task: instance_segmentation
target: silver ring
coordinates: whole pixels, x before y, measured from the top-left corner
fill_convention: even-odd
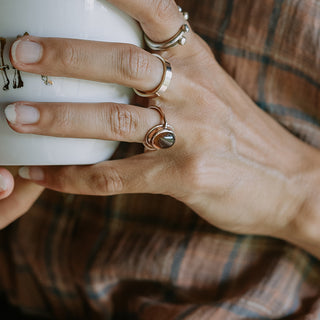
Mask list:
[[[181,46],[185,45],[186,41],[186,39],[185,34],[189,32],[190,30],[189,26],[187,24],[183,24],[180,28],[178,32],[171,38],[163,42],[155,42],[150,39],[146,34],[144,34],[144,38],[147,45],[151,50],[157,51],[161,51],[166,50],[170,48],[172,48],[178,45],[182,45]]]
[[[158,97],[165,92],[168,88],[171,82],[172,78],[172,71],[171,64],[167,61],[161,56],[157,54],[151,54],[156,57],[162,62],[163,66],[163,75],[159,85],[154,89],[150,91],[142,91],[137,89],[133,89],[135,93],[139,96],[144,97]]]
[[[162,51],[176,46],[177,45],[181,45],[181,46],[185,45],[186,41],[186,39],[185,34],[189,32],[190,28],[187,24],[183,24],[175,35],[169,39],[163,42],[155,42],[150,39],[145,33],[144,35],[144,39],[147,45],[151,50],[158,51]],[[182,8],[178,5],[179,12],[181,12],[183,16],[186,21],[190,18],[188,12],[183,12]]]
[[[172,147],[176,141],[174,130],[172,126],[168,125],[166,120],[165,115],[161,108],[157,106],[151,106],[148,108],[156,110],[160,114],[161,120],[160,124],[153,127],[147,131],[143,144],[147,150],[154,151],[154,150],[165,149]]]

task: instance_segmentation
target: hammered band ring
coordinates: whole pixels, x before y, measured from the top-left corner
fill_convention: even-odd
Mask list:
[[[157,106],[151,106],[148,108],[156,110],[159,114],[161,118],[161,123],[155,126],[148,130],[145,136],[143,144],[147,150],[154,151],[154,150],[165,149],[172,147],[176,143],[176,139],[174,131],[174,128],[167,123],[165,115],[161,108]]]
[[[150,91],[142,91],[137,89],[133,89],[134,91],[138,96],[151,98],[158,97],[165,92],[168,88],[170,84],[172,77],[172,71],[171,64],[167,61],[161,56],[157,54],[151,54],[156,57],[162,62],[163,66],[163,73],[162,78],[159,85],[154,89]]]

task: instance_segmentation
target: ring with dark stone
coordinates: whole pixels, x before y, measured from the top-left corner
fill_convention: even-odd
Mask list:
[[[162,123],[153,127],[149,129],[145,136],[144,143],[145,148],[149,150],[154,150],[171,148],[175,144],[176,140],[175,134],[172,126],[168,125],[164,114],[161,108],[156,106],[152,106],[148,108],[158,111],[160,115]]]

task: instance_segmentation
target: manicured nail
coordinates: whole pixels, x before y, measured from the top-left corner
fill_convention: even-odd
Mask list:
[[[40,113],[39,110],[31,106],[10,104],[6,107],[4,111],[7,119],[10,123],[15,124],[33,124],[38,122],[40,117]]]
[[[44,173],[42,169],[37,167],[21,167],[19,170],[19,176],[23,178],[24,179],[31,180],[40,181],[44,179]]]
[[[42,58],[43,50],[42,46],[38,43],[30,40],[16,40],[13,44],[11,48],[11,55],[14,61],[19,63],[32,64],[38,62]]]
[[[7,188],[7,183],[5,179],[1,174],[0,176],[0,192],[2,192],[6,190]]]

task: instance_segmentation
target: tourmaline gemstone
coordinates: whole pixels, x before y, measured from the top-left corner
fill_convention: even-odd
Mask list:
[[[165,131],[167,132],[162,132],[158,134],[158,135],[154,137],[154,146],[155,144],[158,148],[163,149],[169,148],[174,145],[176,139],[174,133],[169,131]]]

